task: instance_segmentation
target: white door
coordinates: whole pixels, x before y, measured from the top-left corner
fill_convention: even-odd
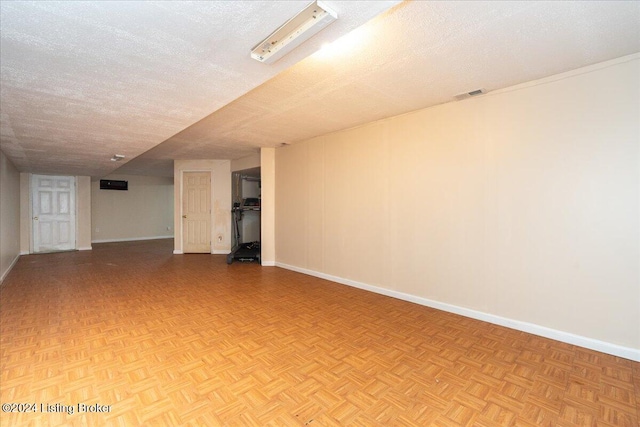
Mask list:
[[[210,172],[185,172],[183,175],[182,214],[183,230],[183,253],[211,253],[211,176]]]
[[[75,249],[76,243],[76,214],[75,191],[75,177],[65,176],[32,175],[32,214],[33,252],[49,252]]]

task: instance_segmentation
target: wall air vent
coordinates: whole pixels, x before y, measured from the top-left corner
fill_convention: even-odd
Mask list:
[[[476,96],[483,94],[487,92],[483,89],[478,89],[467,92],[455,96],[453,97],[457,100],[461,100]]]
[[[122,190],[127,191],[128,189],[128,181],[114,180],[100,180],[100,189],[103,190]]]

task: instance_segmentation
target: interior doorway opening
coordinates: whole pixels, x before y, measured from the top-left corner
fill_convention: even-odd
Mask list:
[[[261,250],[261,182],[260,167],[232,172],[232,250],[227,257],[227,263],[231,265],[234,261],[249,262],[260,262]]]

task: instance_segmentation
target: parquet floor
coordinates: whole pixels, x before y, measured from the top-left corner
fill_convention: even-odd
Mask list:
[[[197,255],[172,255],[172,240],[139,242],[96,244],[93,251],[23,256],[0,288],[0,403],[35,404],[36,413],[2,412],[0,422],[3,427],[16,425],[241,426],[638,426],[640,402],[640,363],[630,361],[340,285],[277,268],[262,268],[255,264],[225,264],[225,256]]]

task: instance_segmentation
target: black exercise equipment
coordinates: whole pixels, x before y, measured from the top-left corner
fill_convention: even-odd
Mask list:
[[[250,199],[244,199],[242,204],[236,202],[233,204],[232,213],[234,220],[234,228],[236,244],[232,250],[227,256],[227,264],[231,264],[234,260],[244,262],[260,262],[260,242],[256,241],[254,242],[242,243],[239,223],[242,219],[244,212],[249,211],[260,211],[260,204],[259,199]]]

